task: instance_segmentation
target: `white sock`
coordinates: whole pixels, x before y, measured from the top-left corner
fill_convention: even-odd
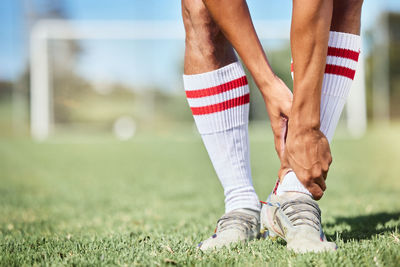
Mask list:
[[[328,53],[324,77],[322,86],[320,122],[321,124],[320,129],[325,135],[330,143],[331,142],[350,89],[355,73],[360,50],[361,40],[360,36],[348,33],[336,32],[331,31],[328,46]],[[311,196],[311,194],[298,179],[294,172],[289,172],[276,189],[276,194],[280,195],[289,191],[295,191],[305,193]]]
[[[252,183],[250,164],[248,132],[249,97],[249,89],[244,70],[239,62],[235,62],[224,67],[210,72],[192,75],[183,75],[185,89],[188,102],[193,114],[195,122],[200,133],[213,165],[219,179],[224,189],[225,199],[225,212],[229,212],[236,209],[243,208],[260,211],[260,204]]]

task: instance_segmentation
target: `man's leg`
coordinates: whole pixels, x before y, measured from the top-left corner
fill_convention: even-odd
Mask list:
[[[321,197],[325,188],[325,183],[324,179],[328,170],[330,158],[330,151],[328,142],[320,129],[320,113],[321,91],[325,66],[333,4],[331,0],[318,0],[314,1],[294,0],[293,5],[291,33],[291,44],[293,60],[294,80],[294,90],[293,103],[288,125],[288,133],[285,153],[289,164],[301,180],[299,188],[295,188],[294,192],[285,192],[281,194],[271,194],[261,212],[261,230],[269,230],[270,236],[278,235],[286,240],[288,249],[301,253],[308,252],[317,252],[335,250],[337,245],[327,241],[321,227],[321,211],[313,197]],[[310,191],[312,195],[300,191],[301,187]]]
[[[322,86],[320,110],[320,128],[330,142],[331,141],[346,100],[353,80],[360,51],[360,21],[362,0],[356,0],[352,1],[344,0],[335,0],[333,4],[333,13],[329,36],[327,57],[325,71]],[[299,192],[312,196],[310,193],[298,179],[293,171],[286,175],[277,188],[275,193],[278,197],[288,195],[295,196]],[[316,247],[322,247],[317,242]],[[302,250],[307,250],[307,248],[297,249]]]
[[[321,131],[325,134],[329,141],[331,141],[348,95],[355,75],[361,45],[360,30],[360,19],[363,0],[334,0],[333,14],[330,32],[330,37],[328,45],[328,53],[322,90],[321,105]]]
[[[210,238],[199,244],[200,249],[217,248],[238,241],[243,241],[251,239],[257,236],[260,205],[252,183],[250,167],[248,132],[249,91],[246,77],[241,65],[237,60],[233,49],[211,17],[208,11],[201,0],[182,0],[182,13],[186,34],[186,44],[184,68],[184,82],[187,98],[193,114],[195,121],[218,177],[224,189],[226,214],[219,220],[215,234]],[[245,231],[247,226],[251,231]]]
[[[328,46],[328,51],[324,76],[322,87],[320,111],[321,109],[320,120],[321,125],[320,128],[330,142],[332,139],[354,78],[361,45],[360,32],[360,23],[361,11],[363,0],[335,0],[333,4],[333,13]],[[277,195],[290,191],[298,191],[310,194],[297,178],[294,172],[290,172],[285,177],[277,189]]]

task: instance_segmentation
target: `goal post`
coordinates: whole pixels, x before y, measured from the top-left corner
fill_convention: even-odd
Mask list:
[[[35,140],[40,141],[47,139],[51,131],[53,114],[50,80],[49,57],[49,49],[48,45],[50,40],[148,40],[184,40],[184,29],[181,22],[173,21],[87,21],[65,20],[42,20],[37,22],[31,30],[30,41],[30,89],[31,93],[30,104],[30,113],[31,119],[30,123],[31,135]],[[352,87],[347,106],[347,126],[351,135],[358,137],[365,133],[367,121],[365,95],[365,83],[364,60],[361,58],[357,68],[357,72],[354,83]],[[254,24],[260,39],[263,40],[274,40],[289,41],[290,21],[281,21],[255,20]]]

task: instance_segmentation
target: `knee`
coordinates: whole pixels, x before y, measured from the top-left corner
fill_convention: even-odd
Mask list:
[[[189,46],[195,50],[199,51],[205,56],[210,56],[216,53],[216,51],[220,46],[224,45],[225,40],[222,33],[220,29],[217,25],[213,20],[209,12],[205,6],[202,0],[182,0],[182,15],[184,23],[186,35],[186,45]]]
[[[335,0],[334,3],[334,9],[338,14],[342,13],[343,14],[348,14],[357,13],[361,12],[361,9],[363,4],[363,0]]]
[[[205,6],[202,0],[182,0],[182,14],[186,32],[187,36],[193,34],[191,33],[196,33],[196,35],[200,35],[212,37],[218,35],[220,32],[219,28],[214,22],[209,12]]]

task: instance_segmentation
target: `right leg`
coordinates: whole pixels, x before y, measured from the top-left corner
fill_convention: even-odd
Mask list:
[[[355,74],[360,51],[361,40],[360,36],[360,26],[361,8],[364,0],[333,0],[333,12],[328,47],[328,53],[322,89],[321,102],[321,115],[320,119],[321,125],[321,131],[326,135],[327,139],[331,142],[341,114],[350,90]]]
[[[333,5],[333,12],[331,26],[331,31],[342,32],[356,35],[360,35],[360,29],[361,23],[360,21],[361,17],[361,13],[363,2],[363,0],[334,0]]]
[[[321,92],[320,116],[321,130],[330,142],[332,139],[350,89],[355,74],[358,58],[360,51],[360,19],[363,0],[333,0],[333,12],[329,36],[327,57]],[[289,172],[284,178],[276,189],[275,194],[279,197],[300,192],[311,195],[298,179],[294,172]]]
[[[236,241],[244,241],[254,238],[257,233],[260,204],[252,184],[249,153],[248,127],[249,91],[246,77],[241,65],[237,60],[233,49],[211,17],[208,11],[201,0],[182,0],[182,13],[186,34],[185,46],[184,79],[185,90],[195,121],[218,177],[224,189],[225,199],[225,214],[219,221],[216,234],[199,245],[201,249],[214,248],[224,246]],[[251,231],[230,226],[232,222],[236,227],[245,224],[250,227]]]
[[[355,73],[360,50],[360,23],[361,11],[363,0],[333,0],[333,11],[328,44],[328,51],[321,93],[320,116],[321,130],[330,142],[331,142],[341,114],[348,96]],[[299,191],[305,193],[310,194],[297,178],[294,172],[290,172],[285,177],[279,187],[277,188],[278,194],[291,191]]]
[[[287,140],[288,148],[290,137],[292,144],[303,146],[303,151],[314,152],[311,156],[317,155],[321,146],[315,147],[313,143],[308,141],[317,136],[318,145],[327,144],[326,137],[315,127],[319,127],[320,115],[319,117],[321,95],[329,36],[329,30],[333,6],[332,1],[323,0],[313,1],[293,0],[293,7],[292,25],[291,34],[291,45],[293,57],[294,99],[291,114],[289,118],[289,128]],[[297,253],[329,251],[336,249],[336,244],[327,241],[322,229],[320,209],[310,193],[299,180],[294,172],[289,172],[278,185],[277,189],[270,195],[261,213],[261,231],[268,230],[271,236],[278,235],[287,241],[287,247]],[[317,166],[316,173],[312,177],[317,178],[313,182],[317,181],[320,188],[308,184],[308,188],[314,189],[314,196],[320,194],[324,189],[324,183],[320,183],[321,176],[317,169],[327,162],[309,156],[310,154],[304,153],[300,161],[304,168]],[[300,168],[303,177],[307,178],[307,174]],[[301,133],[298,129],[306,129],[306,134]],[[315,133],[315,135],[306,136],[311,133]],[[314,162],[320,163],[318,167]]]

